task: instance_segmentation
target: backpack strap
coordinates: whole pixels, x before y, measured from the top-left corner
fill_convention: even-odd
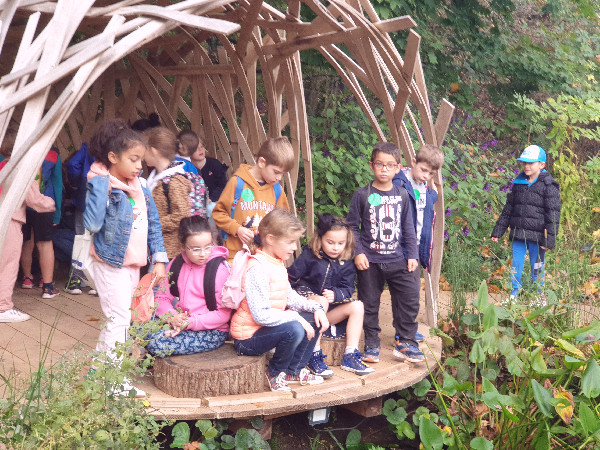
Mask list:
[[[183,258],[180,253],[173,261],[171,265],[170,270],[171,274],[169,278],[170,286],[170,292],[173,297],[179,297],[180,293],[177,284],[179,275],[184,262]]]
[[[167,214],[171,214],[171,206],[169,196],[169,185],[170,177],[165,177],[161,182],[163,190],[163,192],[165,196],[167,204]]]
[[[220,256],[212,259],[207,263],[205,268],[203,284],[204,290],[204,294],[207,307],[211,311],[215,311],[217,308],[215,289],[216,274],[221,263],[227,259]]]
[[[280,183],[278,182],[274,184],[275,201],[275,205],[276,205],[280,196],[282,192],[282,187]]]
[[[245,184],[244,180],[240,177],[236,176],[237,180],[234,195],[234,197],[231,208],[230,216],[233,220],[234,216],[235,210],[240,199]],[[222,237],[223,241],[227,240],[228,235],[225,231],[221,230]]]

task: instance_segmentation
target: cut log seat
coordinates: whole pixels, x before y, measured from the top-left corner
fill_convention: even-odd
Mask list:
[[[210,352],[188,355],[172,356],[164,358],[156,358],[153,371],[155,384],[164,392],[172,396],[180,398],[199,398],[207,396],[214,396],[244,394],[262,392],[265,388],[266,360],[264,355],[255,357],[247,356],[238,356],[232,344],[227,343],[218,349]]]
[[[323,354],[327,355],[325,361],[328,366],[340,366],[341,364],[346,345],[346,338],[334,338],[322,336],[320,345],[322,350]]]

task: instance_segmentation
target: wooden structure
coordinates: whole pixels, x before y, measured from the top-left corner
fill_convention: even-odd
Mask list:
[[[0,244],[1,250],[11,214],[24,199],[26,189],[53,143],[64,153],[76,149],[91,136],[99,120],[116,117],[132,121],[156,111],[165,125],[175,131],[182,121],[191,123],[192,129],[202,129],[208,140],[208,150],[235,168],[242,162],[253,163],[252,149],[257,149],[268,136],[288,135],[296,153],[296,165],[286,177],[286,190],[293,210],[301,157],[305,174],[307,217],[314,217],[311,156],[299,51],[314,48],[326,58],[355,97],[381,141],[391,140],[401,148],[408,162],[414,153],[413,142],[441,145],[450,121],[454,106],[444,100],[435,119],[432,114],[419,53],[420,36],[412,29],[417,25],[409,16],[380,20],[369,0],[289,0],[287,10],[281,12],[262,0],[185,0],[180,2],[131,0],[15,0],[0,3],[0,141],[15,140],[11,160],[0,174],[1,193]],[[428,322],[434,324],[443,236],[443,190],[439,172],[435,180],[439,193],[432,273],[426,275]],[[390,134],[386,137],[372,110],[372,102],[382,105]],[[402,54],[388,37],[391,32],[406,33],[407,45]],[[310,9],[315,18],[309,22],[301,21],[301,7]],[[307,220],[308,232],[312,234],[313,220]]]

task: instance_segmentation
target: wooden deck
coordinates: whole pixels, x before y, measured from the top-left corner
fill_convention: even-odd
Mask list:
[[[381,361],[371,366],[377,371],[371,375],[360,377],[333,366],[335,376],[327,380],[322,385],[294,387],[291,393],[277,393],[269,391],[267,385],[262,393],[233,396],[194,398],[175,398],[164,393],[155,386],[151,376],[146,377],[137,384],[147,392],[152,415],[174,419],[227,418],[231,417],[242,418],[257,416],[273,417],[330,406],[354,403],[375,398],[411,386],[428,375],[427,365],[398,362],[392,355],[394,333],[391,324],[391,308],[388,292],[383,295],[380,318],[382,326],[382,346]],[[14,301],[16,307],[32,316],[32,320],[12,324],[0,323],[0,373],[7,375],[13,372],[26,378],[28,374],[37,369],[42,353],[47,350],[46,365],[54,364],[59,358],[77,346],[94,349],[103,318],[98,297],[85,294],[77,295],[62,294],[50,300],[41,299],[41,289],[26,290],[16,287]],[[439,339],[429,337],[428,327],[420,323],[418,330],[428,338],[421,348],[429,358],[430,364],[435,364],[431,351],[439,359],[441,354],[441,343]],[[3,390],[0,385],[0,396]]]

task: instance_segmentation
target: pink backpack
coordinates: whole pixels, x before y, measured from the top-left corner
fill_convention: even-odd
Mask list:
[[[157,281],[158,277],[151,273],[149,273],[142,277],[132,296],[131,313],[131,321],[138,323],[144,323],[149,321],[153,316],[155,308],[154,294],[153,289]]]
[[[245,273],[250,260],[255,258],[251,254],[249,248],[244,243],[242,250],[238,251],[233,260],[230,274],[223,287],[221,300],[224,307],[232,309],[237,309],[245,296],[243,285]]]

